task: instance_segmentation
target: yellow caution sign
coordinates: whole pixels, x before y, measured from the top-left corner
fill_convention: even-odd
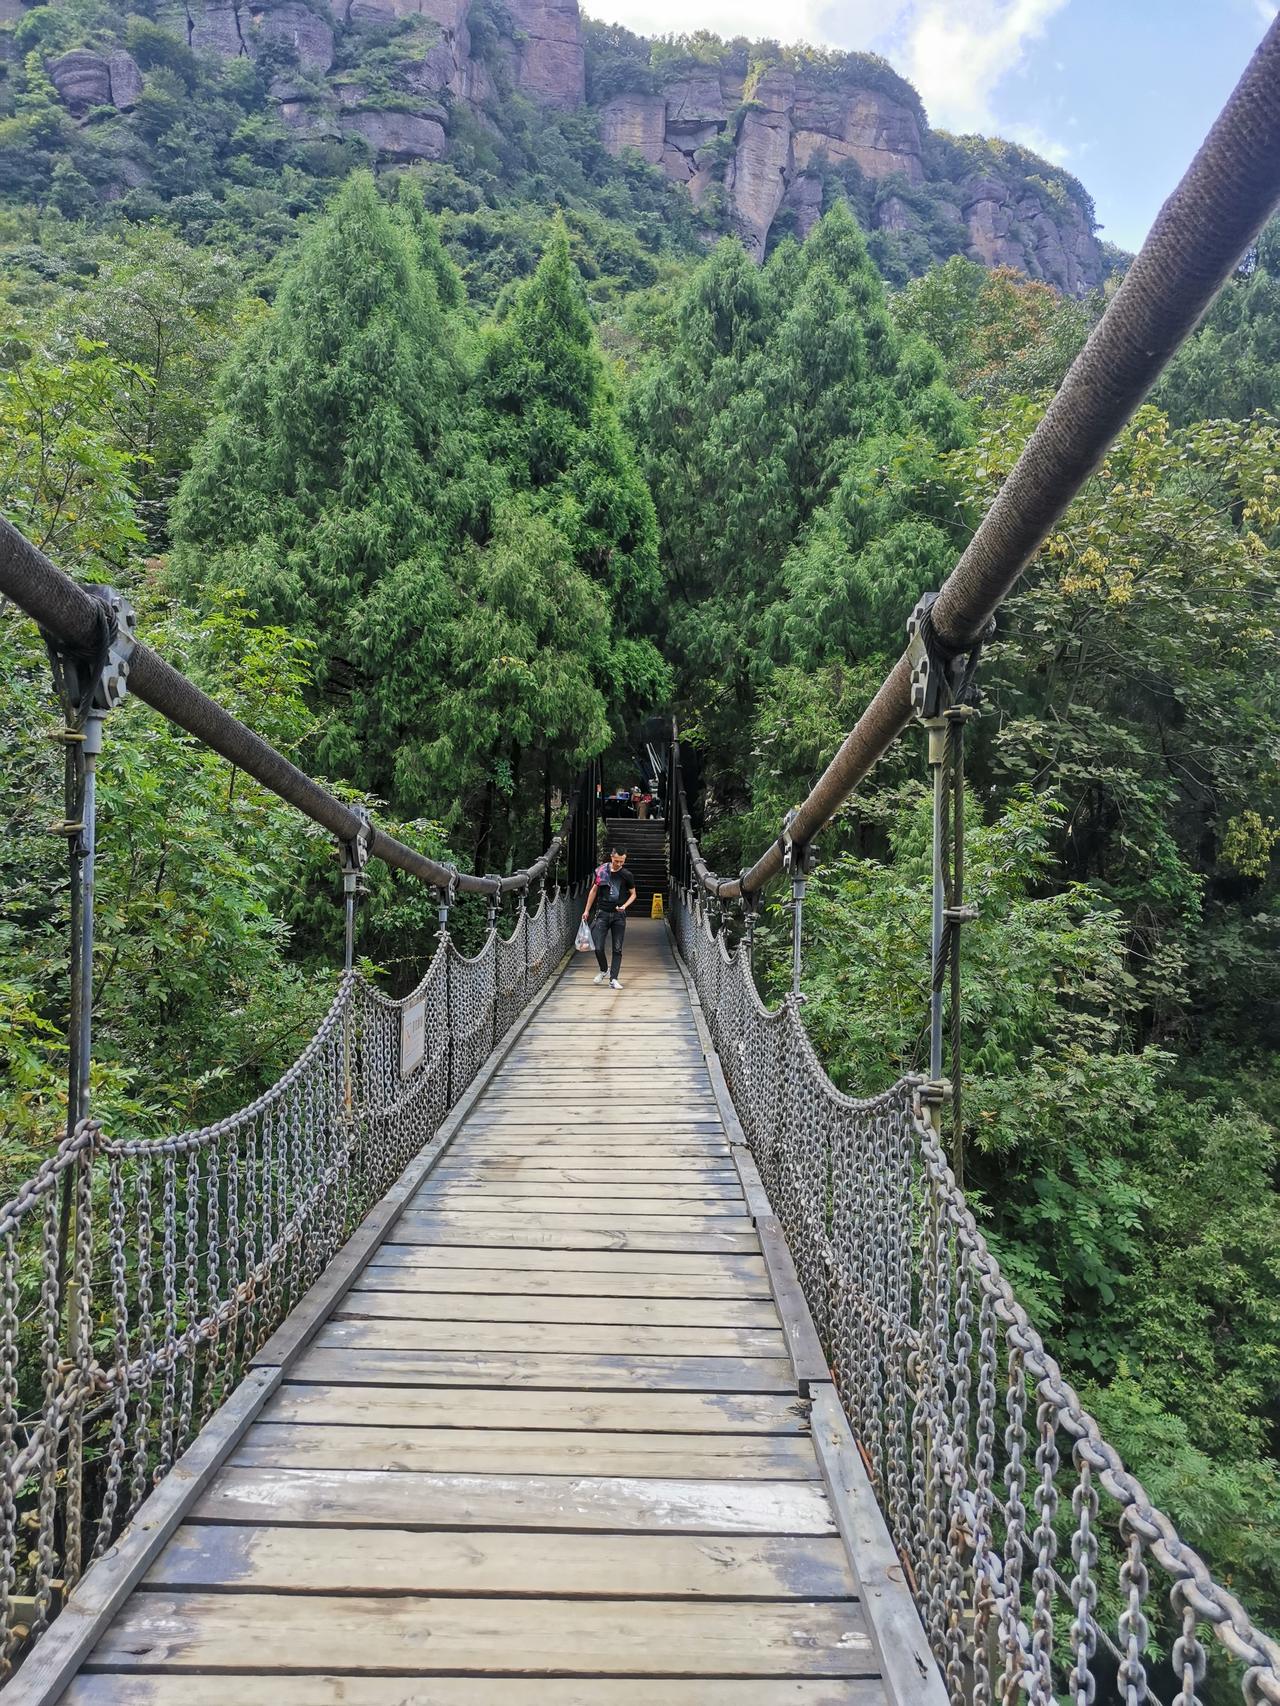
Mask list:
[[[651,909],[651,919],[659,919],[664,916],[663,899],[661,893],[655,893],[652,898]]]

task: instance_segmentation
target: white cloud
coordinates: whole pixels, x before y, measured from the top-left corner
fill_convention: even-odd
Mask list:
[[[1064,166],[1071,157],[1071,148],[1053,138],[1034,125],[1014,122],[1000,126],[984,127],[990,133],[993,129],[1005,139],[1021,144],[1051,163]]]
[[[742,35],[881,52],[918,89],[933,125],[954,131],[1012,135],[1017,128],[1000,122],[992,103],[1001,82],[1024,67],[1028,48],[1069,0],[794,0],[783,10],[775,0],[583,0],[589,15],[622,24],[643,34],[687,33],[702,28],[725,36]],[[1050,158],[1062,159],[1066,149],[1043,135],[1034,146]],[[1271,6],[1271,0],[1253,0],[1257,4]]]
[[[991,103],[1001,81],[1024,66],[1028,46],[1041,36],[1053,16],[1062,9],[1068,0],[895,0],[893,24],[881,32],[877,44],[918,89],[934,124],[952,130],[994,132],[1000,128]]]
[[[1270,27],[1280,13],[1280,8],[1271,0],[1254,0],[1255,9],[1259,17],[1266,27]]]

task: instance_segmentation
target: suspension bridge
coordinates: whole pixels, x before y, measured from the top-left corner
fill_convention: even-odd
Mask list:
[[[750,870],[720,876],[702,855],[672,733],[662,826],[647,832],[666,857],[667,919],[632,922],[625,994],[598,989],[570,949],[597,848],[596,771],[581,778],[561,832],[532,866],[503,876],[463,873],[408,848],[323,789],[136,639],[125,599],[76,584],[0,522],[0,588],[45,631],[65,720],[72,954],[68,1134],[0,1213],[0,1642],[7,1700],[22,1702],[312,1705],[829,1706],[1208,1701],[1280,1702],[1280,1648],[1227,1587],[1232,1560],[1202,1560],[1099,1431],[1015,1296],[968,1208],[940,1116],[960,1083],[944,1020],[959,991],[963,898],[963,735],[978,652],[998,605],[1257,231],[1280,194],[1280,25],[1274,25],[947,583],[913,614],[906,651],[821,777]],[[91,1105],[96,766],[124,694],[142,699],[330,832],[342,853],[346,963],[327,1017],[277,1085],[216,1125],[144,1142],[104,1130]],[[914,720],[926,730],[935,795],[930,1071],[863,1101],[835,1089],[802,1025],[803,911],[813,840],[883,752]],[[439,896],[439,945],[419,988],[393,1002],[354,969],[355,897],[368,859],[405,871]],[[782,875],[792,886],[793,990],[770,1009],[752,978],[752,923],[765,886]],[[449,921],[467,899],[488,909],[482,947],[463,955]]]

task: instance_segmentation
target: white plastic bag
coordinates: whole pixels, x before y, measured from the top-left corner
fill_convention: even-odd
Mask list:
[[[591,951],[593,944],[590,928],[587,922],[584,918],[580,921],[575,940],[575,949],[579,952]]]

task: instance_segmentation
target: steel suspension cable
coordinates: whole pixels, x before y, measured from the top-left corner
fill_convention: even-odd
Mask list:
[[[564,844],[564,829],[532,865],[505,876],[464,874],[407,846],[382,829],[370,828],[362,814],[337,798],[148,647],[139,643],[132,650],[128,676],[129,690],[345,844],[367,835],[369,855],[434,887],[493,895],[527,890],[554,868]],[[91,655],[99,644],[105,607],[59,569],[6,520],[0,516],[0,591],[70,650]]]

